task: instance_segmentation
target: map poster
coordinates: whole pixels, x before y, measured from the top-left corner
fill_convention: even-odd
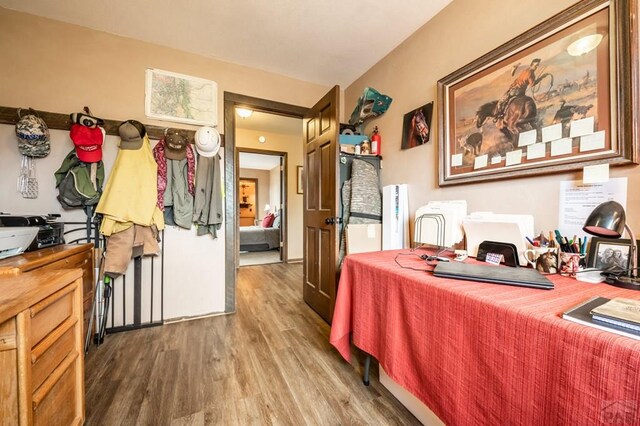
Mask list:
[[[146,69],[145,116],[152,118],[168,121],[198,125],[206,125],[213,126],[217,125],[217,83],[213,81],[171,72],[155,69]]]

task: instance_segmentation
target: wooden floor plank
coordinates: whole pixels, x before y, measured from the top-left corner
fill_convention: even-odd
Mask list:
[[[420,423],[377,382],[377,368],[372,368],[371,387],[363,386],[361,380],[363,354],[355,348],[352,364],[346,363],[329,343],[329,326],[302,301],[302,264],[273,264],[241,268],[238,277],[236,314],[206,318],[106,336],[104,345],[92,349],[86,359],[86,425],[136,424],[147,425],[293,425],[340,424],[411,425]]]

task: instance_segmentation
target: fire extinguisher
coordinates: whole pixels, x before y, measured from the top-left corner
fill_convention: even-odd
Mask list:
[[[381,137],[378,130],[377,125],[374,129],[370,139],[371,139],[371,154],[374,155],[380,156],[381,154]]]

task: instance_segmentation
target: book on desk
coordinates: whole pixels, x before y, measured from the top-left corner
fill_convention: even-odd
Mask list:
[[[594,297],[579,305],[563,313],[562,317],[567,320],[617,334],[635,339],[640,341],[640,327],[632,322],[629,322],[615,315],[612,316],[599,314],[603,310],[608,313],[614,312],[611,308],[611,302],[613,302],[614,308],[619,299],[610,299],[602,297]],[[634,301],[637,307],[640,302]],[[608,309],[605,305],[609,305]]]

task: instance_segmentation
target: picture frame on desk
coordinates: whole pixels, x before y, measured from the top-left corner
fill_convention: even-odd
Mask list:
[[[589,246],[589,250],[587,258],[587,266],[605,271],[620,271],[627,270],[629,263],[629,257],[631,250],[631,240],[627,239],[610,239],[596,237],[592,238]]]
[[[442,186],[579,170],[585,166],[604,163],[619,165],[638,162],[638,148],[634,123],[639,97],[638,84],[637,24],[636,19],[637,0],[590,0],[579,2],[519,36],[438,81],[439,182]]]

